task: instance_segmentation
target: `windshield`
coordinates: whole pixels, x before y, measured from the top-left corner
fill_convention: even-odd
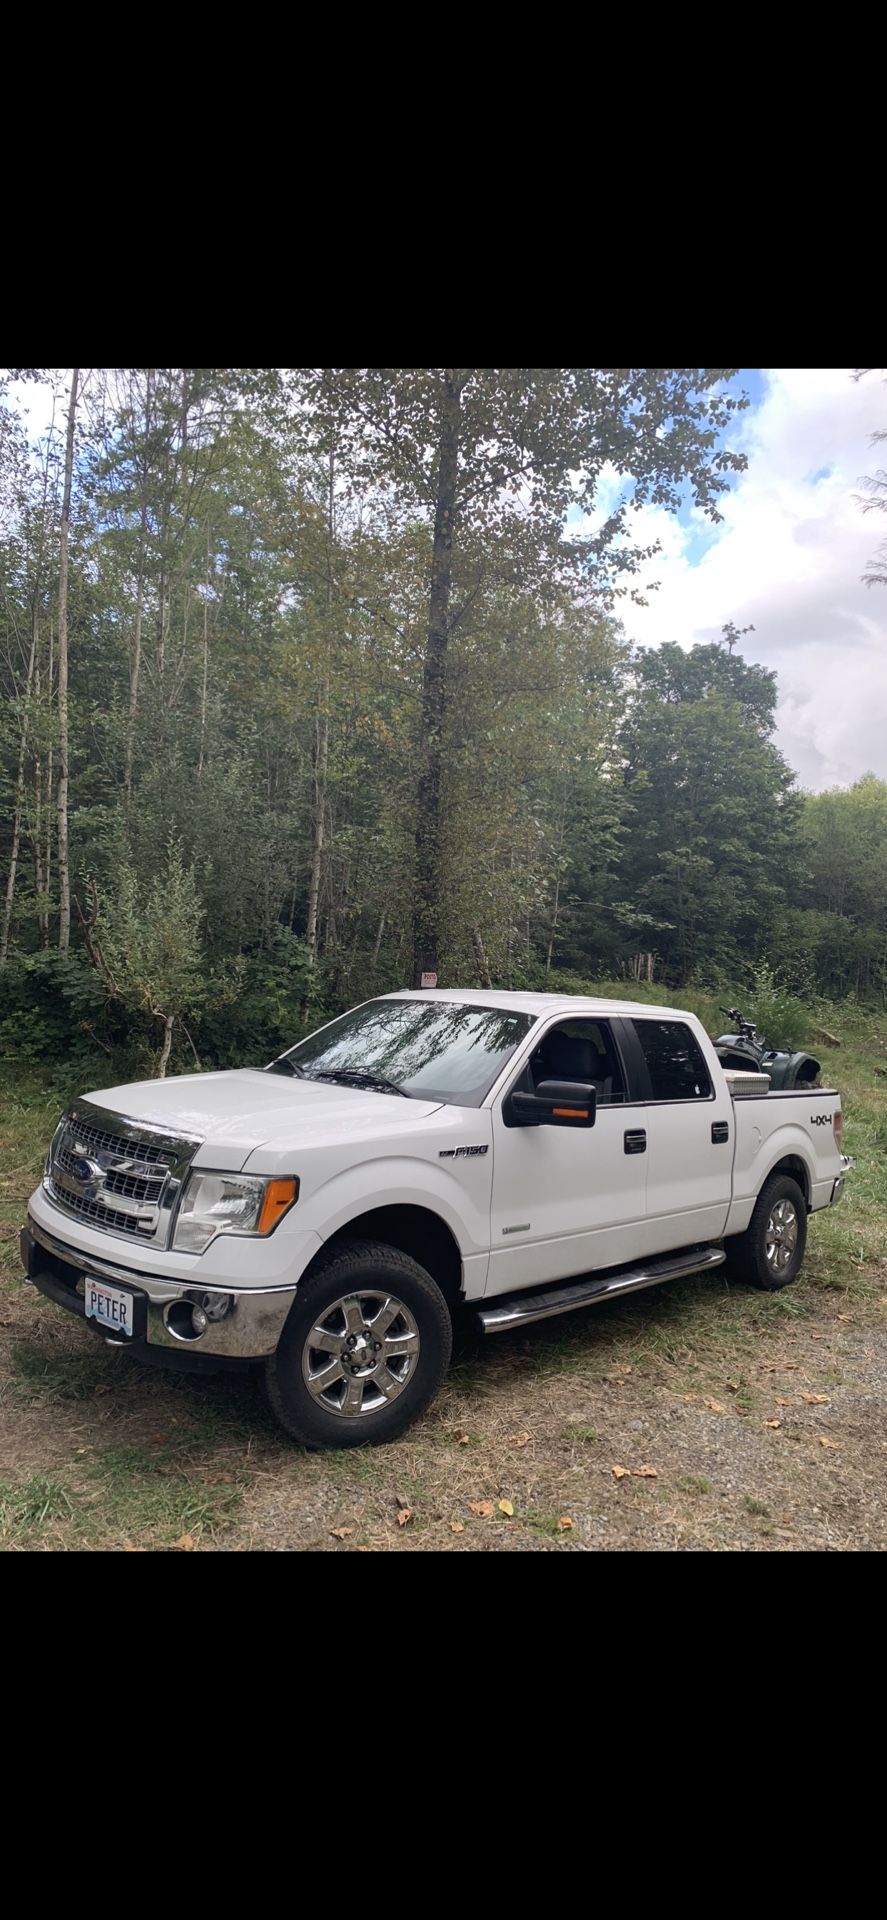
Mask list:
[[[384,999],[370,1002],[338,1019],[290,1049],[285,1058],[309,1079],[342,1078],[342,1084],[370,1086],[374,1082],[412,1097],[478,1107],[509,1058],[535,1022],[532,1015],[500,1008],[478,1007],[451,1002]]]

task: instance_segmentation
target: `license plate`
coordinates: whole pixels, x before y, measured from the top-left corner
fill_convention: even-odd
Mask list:
[[[133,1334],[133,1296],[129,1293],[92,1279],[88,1275],[85,1279],[85,1314],[103,1326],[117,1333],[131,1338]]]

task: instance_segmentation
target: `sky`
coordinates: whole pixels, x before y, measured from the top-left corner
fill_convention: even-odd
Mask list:
[[[647,572],[661,583],[644,609],[620,603],[627,636],[645,646],[672,640],[684,645],[718,638],[725,622],[754,627],[739,643],[743,656],[777,670],[779,687],[777,743],[807,789],[850,784],[868,770],[887,778],[887,587],[865,587],[860,577],[886,528],[880,515],[864,515],[856,497],[861,476],[883,463],[883,450],[871,448],[870,434],[887,426],[887,389],[877,371],[855,384],[849,369],[750,369],[731,382],[732,391],[746,390],[752,404],[730,424],[727,441],[747,454],[748,465],[719,503],[724,519],[715,527],[689,504],[676,517],[659,508],[643,508],[629,516],[630,536],[641,544],[658,537],[663,548]],[[622,492],[619,476],[610,470],[597,504],[602,514]]]
[[[631,538],[644,545],[657,538],[663,548],[643,577],[660,582],[645,608],[619,603],[627,637],[645,646],[673,640],[685,646],[718,637],[724,624],[755,628],[739,644],[745,657],[777,670],[779,685],[777,743],[807,789],[850,784],[868,770],[887,778],[887,588],[863,586],[861,576],[885,529],[882,517],[863,514],[857,498],[860,478],[880,463],[870,433],[887,425],[887,389],[877,371],[854,383],[850,369],[744,369],[729,385],[748,394],[751,405],[732,421],[726,439],[747,455],[748,466],[721,499],[722,522],[715,527],[688,502],[677,516],[650,506],[629,515]],[[47,389],[21,387],[16,396],[29,408],[32,437],[48,425]],[[605,469],[593,520],[602,519],[625,489],[618,472]]]

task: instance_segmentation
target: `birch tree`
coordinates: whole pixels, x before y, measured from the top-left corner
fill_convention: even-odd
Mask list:
[[[74,368],[72,373],[69,397],[65,451],[59,558],[57,699],[58,715],[59,765],[57,793],[57,847],[59,890],[59,951],[67,951],[70,943],[71,906],[69,835],[69,778],[70,756],[69,721],[69,653],[68,622],[69,544],[77,398],[80,369]]]

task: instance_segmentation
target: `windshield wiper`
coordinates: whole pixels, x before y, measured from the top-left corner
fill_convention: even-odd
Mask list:
[[[337,1084],[350,1085],[358,1089],[364,1089],[399,1095],[407,1098],[411,1097],[404,1088],[385,1078],[359,1070],[342,1069],[318,1072],[310,1077],[319,1080],[326,1080]]]
[[[277,1058],[266,1067],[265,1071],[295,1077],[303,1078],[307,1077],[304,1071],[298,1064],[291,1061],[285,1055]]]

